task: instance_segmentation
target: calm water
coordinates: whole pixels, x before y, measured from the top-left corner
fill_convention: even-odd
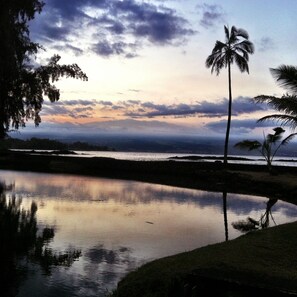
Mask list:
[[[177,157],[200,156],[205,157],[205,159],[196,161],[198,162],[205,161],[210,162],[214,162],[215,160],[206,157],[218,157],[218,156],[222,157],[221,155],[201,154],[170,153],[143,152],[124,152],[102,151],[75,151],[77,155],[60,155],[63,156],[70,156],[91,158],[92,157],[104,157],[117,159],[122,160],[145,161],[167,161],[171,158],[177,156]],[[249,164],[266,165],[265,159],[261,156],[245,155],[229,155],[232,157],[236,157],[250,159],[248,160],[230,160],[229,163],[245,164]],[[274,165],[283,166],[297,166],[297,158],[293,157],[285,156],[275,156],[273,163]],[[35,150],[36,153],[41,152],[45,150]],[[186,160],[175,160],[178,161],[188,161]],[[30,149],[26,151],[31,151]]]
[[[223,211],[223,194],[129,181],[85,177],[70,175],[54,175],[28,172],[0,171],[0,179],[7,184],[14,184],[12,190],[5,191],[8,198],[15,194],[22,199],[23,207],[28,208],[33,200],[38,204],[37,221],[40,227],[49,226],[54,228],[55,234],[48,246],[57,253],[62,253],[70,249],[82,251],[80,257],[69,266],[52,266],[49,271],[44,271],[38,263],[22,260],[26,267],[25,277],[18,285],[18,297],[40,296],[58,297],[83,296],[104,296],[115,287],[118,281],[128,272],[151,260],[173,254],[190,250],[210,244],[225,241],[227,232],[230,240],[242,234],[231,226],[233,222],[244,220],[249,216],[258,220],[265,211],[267,199],[263,197],[227,194],[227,227],[224,223],[226,218]],[[278,201],[272,208],[273,219],[277,225],[296,220],[297,206]]]

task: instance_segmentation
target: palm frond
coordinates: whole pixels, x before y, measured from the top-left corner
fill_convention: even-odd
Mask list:
[[[236,33],[236,35],[245,39],[249,39],[249,35],[247,31],[241,28],[237,28]]]
[[[253,54],[254,52],[254,46],[252,42],[248,40],[242,40],[242,41],[234,45],[234,49],[243,51],[249,54]]]
[[[274,144],[280,141],[282,137],[282,135],[278,134],[269,134],[268,133],[267,138],[266,140],[268,144]]]
[[[272,96],[266,95],[259,95],[255,97],[254,96],[254,101],[255,99],[256,103],[267,103],[271,101],[272,100],[276,99],[280,99],[280,98]]]
[[[228,42],[230,38],[230,34],[228,26],[225,25],[224,27],[225,35],[226,42]]]
[[[286,95],[288,94],[284,95],[280,98],[278,97],[261,95],[254,98],[257,103],[266,103],[271,106],[275,109],[281,112],[283,112],[289,115],[296,115],[297,117],[297,96],[295,95]]]
[[[279,135],[284,133],[286,131],[281,127],[277,127],[272,130],[275,131],[275,135]]]
[[[266,116],[265,116],[259,119],[257,122],[262,122],[272,120],[280,123],[283,125],[288,125],[293,129],[295,129],[297,126],[297,117],[284,114],[274,114]]]
[[[297,93],[297,67],[295,66],[286,65],[282,65],[277,68],[271,68],[270,70],[273,76],[279,84],[281,86],[288,90],[294,92],[292,93]]]
[[[241,72],[245,72],[245,70],[248,74],[249,73],[249,69],[248,64],[246,59],[239,54],[235,52],[234,55],[233,54],[236,64]]]
[[[214,47],[212,51],[213,55],[215,53],[220,53],[221,55],[222,51],[228,46],[226,44],[222,42],[217,40]]]
[[[281,145],[285,145],[289,143],[297,134],[297,133],[293,133],[291,134],[284,139],[281,143]]]

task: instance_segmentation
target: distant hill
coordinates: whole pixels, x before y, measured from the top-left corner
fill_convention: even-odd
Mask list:
[[[50,142],[43,141],[43,146],[35,147],[32,144],[19,146],[15,143],[14,148],[20,148],[54,150],[88,150],[132,152],[145,152],[168,153],[202,154],[213,155],[223,155],[224,147],[224,138],[210,137],[205,136],[181,135],[177,136],[173,135],[146,135],[104,134],[65,134],[53,133],[44,135],[41,134],[36,138],[36,134],[34,135],[27,134],[20,136],[24,140],[28,139],[25,143],[31,143],[33,139],[45,138],[46,140],[55,139],[51,140],[55,144],[60,143],[62,146],[50,146]],[[259,152],[255,151],[249,152],[234,147],[235,143],[242,140],[242,138],[230,138],[229,155],[243,155],[260,156]],[[297,157],[297,143],[293,141],[279,150],[278,156],[289,157]],[[16,142],[20,139],[13,139]],[[82,142],[83,146],[79,146]],[[260,137],[259,141],[263,140]]]
[[[13,138],[8,138],[2,141],[1,142],[1,148],[10,149],[21,149],[44,150],[70,150],[91,151],[114,151],[114,149],[104,145],[104,146],[89,144],[89,143],[77,141],[72,143],[66,143],[46,138],[36,138],[35,137],[25,140]]]

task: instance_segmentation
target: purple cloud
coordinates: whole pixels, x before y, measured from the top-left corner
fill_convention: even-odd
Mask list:
[[[224,21],[225,15],[221,6],[219,5],[212,5],[204,3],[205,4],[199,5],[197,6],[200,11],[201,9],[202,13],[202,17],[200,21],[200,25],[207,29],[208,29],[215,26],[218,23],[220,23]]]
[[[31,32],[34,39],[38,41],[48,43],[47,46],[52,46],[53,41],[55,47],[71,50],[77,55],[85,51],[89,51],[105,57],[109,57],[115,55],[120,55],[129,58],[137,57],[137,50],[146,42],[157,45],[177,44],[184,40],[195,33],[190,27],[188,21],[177,14],[176,10],[161,5],[134,0],[75,0],[69,1],[51,0],[47,0],[42,14],[33,21],[31,25]],[[80,43],[80,39],[85,36],[85,32],[94,32],[90,41]]]

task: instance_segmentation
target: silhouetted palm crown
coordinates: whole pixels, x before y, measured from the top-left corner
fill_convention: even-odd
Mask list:
[[[249,62],[249,54],[252,54],[254,52],[254,48],[253,43],[248,40],[249,36],[247,32],[243,29],[239,29],[232,25],[230,32],[228,27],[224,26],[225,32],[225,43],[220,41],[216,41],[215,45],[212,51],[211,55],[209,55],[206,61],[206,67],[211,68],[211,73],[216,72],[217,76],[219,74],[221,69],[226,67],[234,62],[239,68],[241,72],[245,72],[249,73],[248,60]]]
[[[281,98],[272,96],[261,95],[256,97],[256,101],[261,103],[265,102],[272,107],[278,111],[283,113],[269,115],[262,118],[258,121],[264,121],[272,119],[276,120],[286,125],[286,124],[290,125],[293,129],[297,128],[297,66],[282,65],[277,68],[270,69],[273,76],[279,84],[281,86],[285,88],[289,93],[283,95]]]

